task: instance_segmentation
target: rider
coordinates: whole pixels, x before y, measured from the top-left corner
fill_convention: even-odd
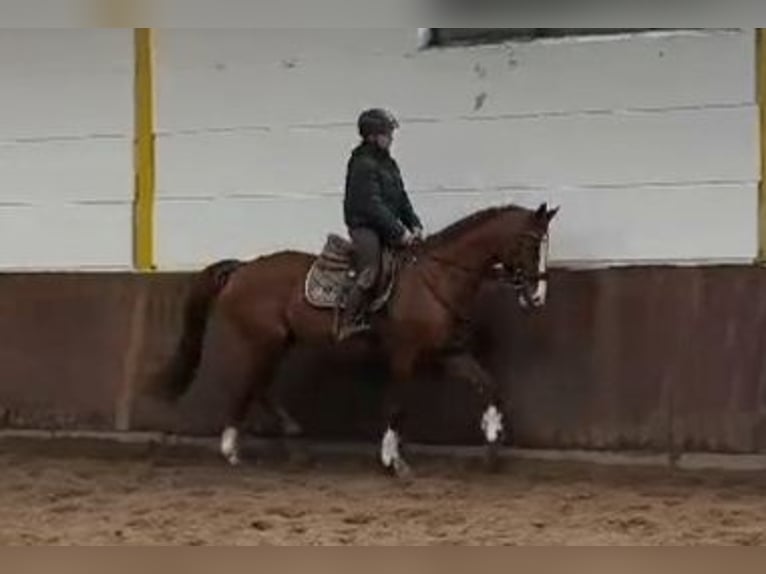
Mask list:
[[[373,108],[362,112],[358,119],[358,130],[362,140],[352,152],[347,167],[344,206],[344,219],[354,246],[354,261],[356,277],[341,317],[338,339],[342,340],[351,335],[357,330],[356,319],[365,312],[371,290],[377,283],[383,246],[405,247],[423,236],[423,227],[413,208],[406,191],[398,165],[390,154],[394,130],[400,126],[391,113],[383,109]]]

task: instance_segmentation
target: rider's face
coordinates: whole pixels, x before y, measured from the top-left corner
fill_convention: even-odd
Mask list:
[[[390,150],[393,140],[393,133],[390,132],[385,134],[379,134],[374,136],[374,140],[377,145],[381,148],[386,150]]]

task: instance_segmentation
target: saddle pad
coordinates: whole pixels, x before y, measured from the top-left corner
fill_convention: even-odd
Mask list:
[[[329,234],[322,250],[312,265],[306,277],[304,290],[307,302],[312,306],[323,309],[334,309],[343,308],[345,301],[345,296],[353,280],[352,257],[352,243],[335,234]],[[369,309],[373,312],[380,310],[387,302],[393,290],[395,281],[397,264],[395,255],[389,250],[384,250],[379,284],[375,291],[375,297]]]

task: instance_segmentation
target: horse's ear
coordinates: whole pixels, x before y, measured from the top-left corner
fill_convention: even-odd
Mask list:
[[[540,221],[544,220],[547,216],[548,210],[547,206],[547,202],[543,202],[538,208],[535,213],[535,217]]]
[[[547,219],[549,223],[556,216],[560,209],[560,206],[556,206],[556,207],[552,209],[547,212]]]

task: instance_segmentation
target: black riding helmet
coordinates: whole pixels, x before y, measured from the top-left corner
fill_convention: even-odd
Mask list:
[[[360,136],[364,139],[365,137],[390,133],[399,127],[397,120],[391,113],[386,110],[378,108],[374,108],[363,111],[358,119],[358,128]]]

